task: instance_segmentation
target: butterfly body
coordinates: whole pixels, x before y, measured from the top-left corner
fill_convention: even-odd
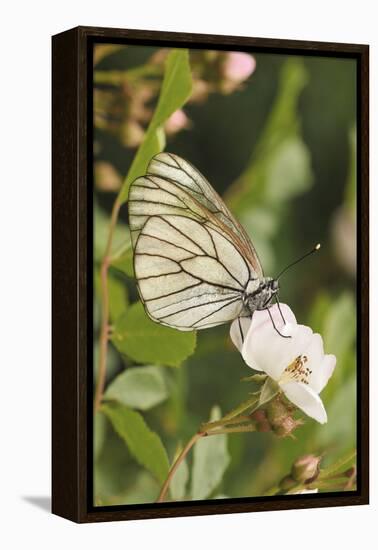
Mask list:
[[[182,330],[196,330],[229,322],[239,317],[251,316],[254,311],[266,308],[278,291],[278,282],[269,277],[264,277],[260,262],[249,237],[207,180],[188,161],[169,153],[161,153],[151,159],[146,175],[136,179],[131,186],[129,196],[129,218],[132,242],[134,249],[134,268],[139,292],[147,314],[156,322]]]
[[[277,295],[279,288],[278,282],[276,279],[269,277],[264,277],[261,281],[256,290],[248,293],[248,286],[243,296],[243,300],[246,310],[249,315],[252,315],[254,311],[266,309],[270,304],[275,295]]]

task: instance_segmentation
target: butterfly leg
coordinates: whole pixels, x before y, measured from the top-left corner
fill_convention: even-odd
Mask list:
[[[244,342],[244,334],[242,329],[241,320],[240,322],[240,317],[238,317],[238,325],[241,338],[242,345]]]
[[[282,334],[276,326],[273,318],[269,308],[266,308],[270,317],[272,324],[275,330],[281,337],[286,338],[291,338],[291,336],[290,335],[286,335]]]
[[[244,342],[244,340],[245,338],[241,322],[241,318],[239,315],[238,320],[238,326],[241,339],[242,345]],[[253,313],[249,315],[250,320],[252,321],[252,317]]]
[[[284,324],[286,324],[286,321],[284,317],[281,309],[279,300],[277,295],[275,295],[276,305],[277,303],[278,309]]]

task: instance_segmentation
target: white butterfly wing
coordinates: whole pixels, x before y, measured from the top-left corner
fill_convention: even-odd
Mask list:
[[[260,279],[264,275],[257,253],[244,229],[233,216],[226,206],[221,198],[206,179],[188,161],[170,153],[160,153],[151,159],[148,167],[146,176],[138,178],[131,186],[129,197],[130,224],[132,232],[132,240],[135,244],[140,229],[149,216],[157,214],[176,214],[192,217],[215,227],[220,225],[223,232],[227,232],[229,236],[243,252],[252,269]]]
[[[256,253],[245,231],[233,217],[212,187],[190,164],[179,157],[166,153],[162,153],[151,159],[146,176],[138,178],[131,186],[129,196],[129,220],[134,250],[134,266],[140,294],[147,312],[154,321],[183,330],[194,330],[228,322],[240,315],[243,309],[242,294],[247,285],[251,291],[251,280],[258,287],[258,279],[262,277],[262,269]]]
[[[134,267],[140,293],[147,312],[151,318],[163,324],[183,330],[195,330],[231,321],[239,315],[243,307],[242,294],[250,276],[247,264],[237,249],[222,235],[216,231],[203,225],[197,221],[186,217],[174,215],[150,217],[139,234],[134,255]]]

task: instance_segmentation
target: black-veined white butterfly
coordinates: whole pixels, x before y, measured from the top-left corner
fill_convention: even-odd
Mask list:
[[[236,220],[207,180],[188,161],[169,153],[160,153],[151,159],[145,176],[137,178],[131,186],[129,196],[129,219],[134,255],[134,269],[140,295],[146,311],[150,318],[157,322],[183,331],[202,329],[229,322],[241,317],[251,317],[254,311],[268,308],[279,289],[278,280],[264,275],[256,250],[242,226]]]

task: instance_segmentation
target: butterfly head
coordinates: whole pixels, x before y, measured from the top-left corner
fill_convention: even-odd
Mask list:
[[[253,311],[260,310],[267,308],[274,296],[278,293],[279,289],[279,285],[278,280],[270,277],[264,277],[260,282],[258,288],[251,293],[246,293],[244,300],[245,305],[247,309],[251,314]]]
[[[278,280],[270,277],[264,277],[260,283],[258,291],[260,295],[260,299],[259,308],[263,309],[267,307],[270,303],[274,296],[278,293],[279,289],[279,284]]]

